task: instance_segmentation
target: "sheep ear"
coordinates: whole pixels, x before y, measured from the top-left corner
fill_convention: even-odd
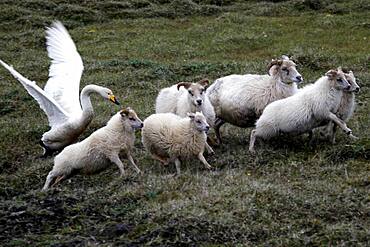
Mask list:
[[[331,79],[335,78],[337,76],[338,72],[337,71],[332,69],[333,70],[329,70],[325,75],[329,77]]]
[[[178,89],[182,86],[184,86],[184,88],[188,89],[191,85],[191,83],[189,82],[181,82],[177,84],[177,89],[180,90]]]
[[[206,88],[209,84],[209,80],[205,78],[205,79],[200,80],[198,83],[199,84],[204,87]]]
[[[187,113],[187,115],[192,121],[195,117],[195,114],[193,113],[189,113],[191,112]]]

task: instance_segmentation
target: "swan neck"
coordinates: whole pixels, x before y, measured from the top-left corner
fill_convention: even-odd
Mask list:
[[[82,89],[80,97],[80,99],[83,115],[82,113],[83,120],[84,122],[89,123],[90,123],[94,115],[94,112],[90,97],[91,93],[96,93],[97,91],[95,87],[97,87],[94,85],[87,85]]]

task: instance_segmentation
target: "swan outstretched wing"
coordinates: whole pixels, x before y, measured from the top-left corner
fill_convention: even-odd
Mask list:
[[[83,63],[74,43],[66,29],[60,21],[55,21],[46,31],[46,42],[48,54],[51,60],[51,64],[49,70],[49,79],[46,84],[44,90],[49,95],[72,117],[79,117],[82,113],[79,96],[79,89],[80,81],[83,70]]]
[[[0,59],[0,63],[21,83],[32,97],[36,99],[39,104],[41,109],[43,109],[46,114],[48,118],[49,124],[51,127],[56,126],[62,124],[67,121],[69,117],[68,113],[63,110],[53,98],[48,95],[33,81],[31,81],[24,77],[14,69],[10,66],[1,60]]]

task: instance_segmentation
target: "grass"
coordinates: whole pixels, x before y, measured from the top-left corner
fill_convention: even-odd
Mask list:
[[[351,68],[359,80],[361,92],[357,97],[357,110],[348,125],[361,139],[353,143],[342,133],[337,133],[337,144],[332,145],[320,140],[312,147],[308,145],[307,136],[274,140],[260,147],[257,156],[251,156],[247,151],[250,129],[242,129],[227,125],[221,130],[226,144],[215,148],[216,155],[206,159],[217,169],[207,172],[198,161],[185,162],[182,167],[183,175],[177,178],[170,176],[175,170],[174,166],[162,167],[143,150],[138,132],[134,157],[144,174],[139,176],[127,165],[127,176],[118,179],[118,169],[113,167],[98,175],[88,177],[76,176],[46,193],[39,192],[54,160],[37,158],[41,151],[37,143],[43,132],[48,129],[45,115],[20,84],[4,70],[0,69],[0,228],[0,242],[2,246],[61,246],[110,245],[137,246],[145,245],[260,246],[368,246],[370,233],[369,213],[370,131],[369,101],[370,93],[369,3],[361,0],[351,1],[308,0],[300,1],[234,1],[224,0],[196,1],[135,1],[50,1],[28,0],[23,2],[4,1],[0,2],[1,59],[11,64],[27,77],[43,86],[47,78],[49,62],[45,48],[44,27],[56,18],[65,23],[84,61],[85,69],[81,84],[97,83],[111,88],[124,105],[133,107],[142,119],[153,113],[155,96],[161,88],[183,80],[195,80],[207,77],[212,80],[233,73],[265,73],[269,60],[282,54],[292,55],[297,61],[306,83],[313,82],[327,71],[340,65]],[[103,125],[120,108],[93,97],[96,116],[81,140]]]

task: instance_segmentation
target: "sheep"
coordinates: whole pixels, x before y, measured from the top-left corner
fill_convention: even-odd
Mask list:
[[[206,95],[206,91],[209,84],[209,79],[204,79],[195,83],[187,82],[181,82],[177,84],[167,88],[162,89],[159,93],[156,99],[156,104],[155,108],[156,113],[173,113],[182,117],[186,117],[188,112],[194,113],[198,111],[203,113],[210,127],[214,127],[215,117],[215,113],[213,107],[211,103]],[[213,154],[214,152],[207,142],[206,147],[208,152]]]
[[[356,138],[352,135],[352,131],[347,127],[346,123],[334,114],[338,109],[342,96],[342,90],[351,88],[342,70],[339,68],[336,70],[330,70],[324,76],[320,78],[313,84],[307,86],[302,89],[296,94],[287,98],[270,103],[264,110],[261,116],[256,123],[256,128],[251,133],[250,140],[249,151],[254,152],[254,144],[257,138],[261,138],[266,140],[283,133],[290,134],[299,134],[307,132],[327,121],[331,120],[340,127],[351,137]]]
[[[231,75],[217,79],[207,90],[207,94],[214,108],[216,114],[215,127],[214,127],[218,142],[221,143],[220,127],[227,122],[242,128],[253,127],[255,122],[262,113],[263,109],[270,103],[277,100],[291,96],[297,92],[297,84],[303,81],[301,74],[296,69],[296,64],[286,56],[283,55],[281,59],[273,60],[268,67],[268,75],[258,75],[254,74],[238,75]]]
[[[146,150],[151,154],[153,158],[161,162],[166,165],[170,162],[175,162],[177,173],[177,175],[180,175],[180,159],[188,159],[196,156],[208,169],[212,168],[206,160],[203,155],[207,137],[206,133],[210,127],[206,120],[205,116],[199,112],[186,114],[189,117],[182,118],[179,116],[172,113],[163,113],[153,114],[144,120],[144,126],[142,130],[142,142]]]
[[[356,79],[352,71],[343,70],[345,74],[345,76],[347,80],[350,84],[351,86],[349,90],[344,90],[343,93],[341,101],[338,109],[336,113],[335,114],[341,119],[345,122],[347,123],[352,116],[355,108],[355,93],[358,93],[360,90],[360,88],[356,81]],[[324,136],[326,134],[329,138],[332,144],[336,143],[335,142],[335,138],[336,126],[333,122],[329,122],[326,126],[319,128],[318,129],[319,133]],[[312,132],[310,136],[312,142]]]
[[[119,157],[119,153],[122,152],[126,155],[129,161],[134,167],[139,174],[140,170],[136,165],[131,154],[135,139],[135,129],[140,129],[144,125],[138,117],[134,110],[128,107],[128,108],[122,110],[116,114],[110,119],[105,127],[100,128],[83,141],[68,146],[59,154],[54,158],[54,166],[48,175],[42,191],[46,191],[54,180],[54,185],[78,173],[83,174],[93,174],[101,171],[108,167],[111,162],[118,166],[121,176],[124,174],[124,167],[122,162]]]

